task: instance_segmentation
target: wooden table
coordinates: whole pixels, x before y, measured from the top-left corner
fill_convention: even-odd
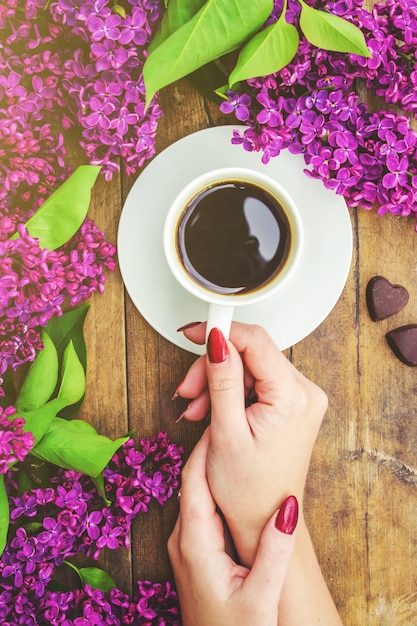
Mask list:
[[[304,374],[317,382],[329,395],[329,409],[315,448],[306,493],[306,514],[322,568],[345,625],[393,626],[417,624],[417,424],[414,395],[417,390],[416,370],[401,363],[386,345],[385,332],[403,324],[417,322],[417,235],[410,220],[388,216],[381,217],[361,209],[350,212],[355,244],[350,274],[343,294],[332,312],[315,332],[286,352],[287,356]],[[118,437],[133,428],[136,439],[165,430],[173,441],[184,445],[186,459],[205,425],[174,421],[182,408],[181,400],[171,401],[171,395],[195,357],[163,339],[146,323],[125,293],[120,274],[116,272],[108,276],[104,295],[93,299],[86,326],[89,362],[86,400],[81,414],[107,436]],[[137,579],[165,580],[172,577],[165,545],[177,515],[177,503],[174,497],[164,508],[152,507],[149,513],[135,520],[131,550],[106,554],[101,563],[110,570],[118,585],[129,592]],[[185,80],[162,91],[160,101],[164,114],[158,130],[158,152],[185,135],[210,126],[233,122],[232,117],[222,117],[216,105],[204,100]],[[94,189],[90,215],[115,243],[121,207],[134,180],[116,176],[109,184],[101,178]],[[406,286],[410,293],[409,305],[394,317],[379,323],[371,321],[366,307],[365,292],[368,279],[380,273],[393,282]]]

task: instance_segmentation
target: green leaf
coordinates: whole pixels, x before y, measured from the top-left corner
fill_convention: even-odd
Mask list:
[[[154,50],[150,54],[146,60],[143,69],[143,75],[146,87],[146,105],[148,105],[156,92],[163,87],[193,72],[204,65],[236,49],[254,34],[264,23],[272,11],[273,5],[272,0],[214,0],[207,0],[203,7],[195,14],[193,18],[173,33]]]
[[[74,405],[82,399],[85,392],[85,370],[75,350],[73,342],[69,340],[64,351],[63,343],[84,320],[86,309],[64,321],[73,323],[64,325],[60,333],[55,326],[52,333],[58,344],[59,351],[62,352],[62,362],[60,384],[57,397],[47,402],[55,388],[58,376],[58,355],[56,347],[47,332],[43,331],[45,347],[37,356],[29,371],[20,391],[16,405],[18,416],[25,419],[24,431],[32,432],[35,438],[35,446],[38,444],[59,412],[69,406]],[[85,351],[85,345],[80,345],[80,352]]]
[[[228,85],[222,85],[215,90],[215,92],[220,99],[223,100],[228,100],[227,92],[229,88]]]
[[[202,7],[205,4],[206,0],[171,0],[167,6],[167,9],[164,13],[158,30],[148,48],[149,53],[157,47],[173,33],[189,21]]]
[[[81,165],[72,174],[42,205],[38,210],[26,223],[30,235],[39,239],[40,247],[54,250],[68,241],[80,227],[87,213],[91,197],[91,190],[100,171],[100,166]]]
[[[22,417],[26,420],[23,429],[26,432],[32,432],[35,439],[35,448],[49,428],[53,420],[62,408],[64,408],[65,404],[60,398],[56,398],[37,409],[27,412],[19,411],[14,415],[17,417]]]
[[[7,537],[9,526],[10,515],[8,499],[7,493],[5,488],[4,479],[4,474],[0,474],[0,557],[3,552],[7,542]]]
[[[86,381],[84,369],[78,357],[73,345],[72,341],[70,341],[64,352],[62,368],[62,378],[60,387],[58,393],[58,398],[67,406],[71,405],[79,401],[83,396],[85,392],[85,383]]]
[[[361,30],[353,24],[342,18],[326,12],[309,7],[303,0],[299,0],[301,5],[300,27],[305,36],[313,45],[327,50],[357,54],[366,57],[372,56],[366,45],[365,39]]]
[[[298,32],[294,25],[287,23],[285,19],[285,10],[283,10],[280,17],[277,21],[255,35],[242,49],[239,55],[237,63],[229,77],[229,85],[230,89],[237,82],[261,76],[265,76],[277,72],[288,64],[293,58],[297,52],[299,41],[299,37]]]
[[[56,417],[52,422],[49,429],[39,443],[32,451],[32,455],[64,468],[82,472],[92,477],[97,477],[107,465],[113,455],[121,445],[127,441],[128,437],[120,438],[114,441],[98,434],[92,426],[83,420],[74,420],[68,421]]]
[[[44,405],[50,398],[55,388],[58,378],[58,356],[57,351],[52,341],[44,329],[41,332],[41,337],[44,347],[37,355],[30,367],[22,385],[16,401],[16,407],[18,411],[31,411]]]
[[[106,593],[117,586],[116,584],[109,574],[105,571],[99,568],[93,567],[88,567],[78,568],[73,564],[66,560],[64,562],[74,570],[78,574],[83,585],[87,584],[94,589],[98,589]]]
[[[52,340],[57,350],[59,358],[62,359],[64,351],[70,340],[72,342],[78,357],[83,366],[85,372],[86,370],[87,358],[87,354],[83,331],[86,316],[90,307],[90,303],[77,308],[69,310],[60,317],[53,317],[49,322],[47,328],[48,335]]]
[[[84,324],[86,315],[91,305],[87,304],[75,309],[70,310],[59,317],[52,317],[47,326],[47,331],[56,346],[60,362],[62,363],[64,350],[70,341],[72,341],[76,353],[85,373],[87,368],[87,353],[84,335]],[[82,405],[84,399],[84,395],[75,403],[62,409],[59,416],[70,419],[76,415]]]

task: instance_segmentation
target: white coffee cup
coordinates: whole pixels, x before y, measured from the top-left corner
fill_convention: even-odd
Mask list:
[[[207,327],[207,336],[213,327],[219,328],[226,338],[229,335],[234,309],[238,307],[252,305],[277,293],[288,281],[296,269],[302,252],[303,242],[303,225],[295,203],[286,190],[276,181],[265,174],[254,170],[237,167],[229,167],[210,171],[194,179],[179,192],[169,208],[164,225],[163,242],[166,260],[175,278],[188,292],[208,304]],[[281,261],[281,265],[272,276],[254,288],[244,289],[235,293],[220,293],[222,287],[213,286],[210,282],[201,281],[198,272],[191,273],[185,266],[188,262],[180,248],[179,233],[184,231],[184,225],[189,218],[191,204],[199,203],[202,196],[206,193],[211,194],[213,189],[226,184],[231,186],[248,185],[257,190],[281,210],[290,234],[285,256]],[[269,247],[276,245],[277,250],[283,234],[263,206],[252,200],[244,209],[244,220],[250,215],[248,222],[249,239],[253,242],[257,237],[250,237],[250,228],[254,229],[256,234],[258,215],[265,214],[264,226],[268,231],[268,239],[276,237],[276,243],[270,242]],[[190,224],[198,221],[194,216]],[[258,256],[261,249],[258,245]]]

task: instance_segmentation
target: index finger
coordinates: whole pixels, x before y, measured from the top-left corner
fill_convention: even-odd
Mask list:
[[[181,515],[192,518],[201,517],[207,517],[215,511],[215,504],[208,485],[207,478],[207,456],[210,438],[209,429],[206,429],[191,453],[185,465],[181,475],[181,487],[180,510]]]
[[[216,504],[211,493],[207,480],[207,455],[210,438],[210,428],[207,428],[193,450],[182,472],[182,477],[179,520],[180,520],[179,532],[181,536],[181,551],[192,554],[194,562],[207,559],[207,553],[213,554],[218,551],[225,552],[225,541],[222,522],[216,510]]]

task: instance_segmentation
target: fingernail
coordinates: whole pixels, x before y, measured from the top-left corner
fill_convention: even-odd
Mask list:
[[[177,332],[182,332],[185,330],[192,328],[201,324],[203,322],[197,321],[193,322],[191,322],[182,326],[177,329]]]
[[[218,328],[214,328],[210,331],[207,343],[207,352],[210,362],[216,364],[224,362],[228,356],[228,348],[227,343],[224,336]]]
[[[292,535],[296,527],[298,519],[298,502],[295,496],[291,495],[286,498],[281,506],[276,518],[275,526],[279,531],[283,533]]]
[[[187,412],[190,408],[192,404],[192,402],[190,402],[187,406],[185,410],[176,418],[175,423],[179,423],[185,416]]]
[[[179,389],[183,382],[185,378],[186,377],[183,377],[177,386],[175,391],[171,397],[172,400],[175,400],[179,395]]]

